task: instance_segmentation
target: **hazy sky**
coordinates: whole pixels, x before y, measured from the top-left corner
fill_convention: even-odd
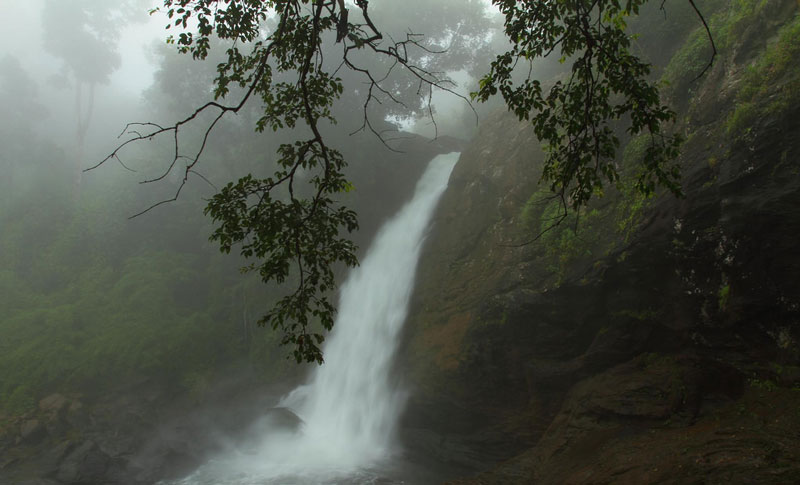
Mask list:
[[[58,60],[44,52],[42,45],[42,25],[41,12],[45,0],[0,0],[0,59],[7,54],[15,55],[25,68],[35,73],[57,72],[59,68]],[[133,92],[139,92],[149,86],[152,80],[153,64],[150,59],[150,52],[155,44],[164,41],[169,33],[165,29],[167,20],[164,14],[147,15],[148,6],[157,7],[163,5],[163,0],[142,0],[145,6],[141,12],[139,22],[121,26],[121,35],[119,46],[123,66],[112,75],[112,83],[115,87]],[[66,3],[76,0],[58,0]]]
[[[168,22],[164,14],[147,15],[149,7],[163,6],[163,0],[140,0],[142,4],[136,20],[119,26],[119,36],[118,49],[121,56],[121,67],[112,74],[109,85],[98,87],[94,109],[97,116],[102,116],[103,123],[93,123],[90,134],[97,140],[113,140],[110,132],[117,133],[124,123],[139,115],[130,112],[130,103],[142,105],[139,101],[142,91],[152,85],[155,57],[153,53],[156,47],[163,44],[169,32],[164,29]],[[46,86],[58,86],[52,82],[62,69],[62,61],[46,52],[43,45],[43,23],[42,16],[45,0],[0,0],[0,59],[10,54],[18,59],[22,67],[41,87],[39,91],[40,100],[49,107],[50,114],[47,120],[40,123],[41,129],[48,130],[56,136],[74,119],[74,89],[51,89]],[[433,100],[441,116],[446,117],[462,108],[463,102],[451,96],[437,95]],[[62,2],[78,4],[80,0],[54,0]],[[469,88],[465,87],[461,90],[466,93]],[[98,0],[112,2],[117,0]]]
[[[60,67],[58,60],[44,51],[42,44],[42,10],[45,0],[0,0],[0,59],[7,54],[12,54],[20,60],[24,68],[36,74],[52,74],[58,71]],[[149,59],[149,53],[155,42],[163,42],[168,33],[164,30],[166,21],[162,15],[148,16],[146,5],[141,12],[139,22],[122,26],[119,45],[122,62],[121,68],[113,74],[111,82],[115,87],[133,92],[139,92],[150,85],[152,78],[153,65]],[[156,6],[164,3],[158,0],[150,0],[144,4]],[[74,0],[58,0],[68,2]]]

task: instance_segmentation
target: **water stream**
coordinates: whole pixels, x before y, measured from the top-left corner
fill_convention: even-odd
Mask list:
[[[353,270],[342,287],[335,326],[324,347],[325,364],[316,369],[307,383],[295,389],[278,403],[276,407],[290,410],[303,421],[297,426],[287,426],[280,413],[267,414],[257,425],[259,439],[210,461],[188,477],[173,483],[183,485],[231,484],[238,485],[306,483],[355,484],[380,483],[412,483],[403,479],[395,433],[398,419],[404,407],[406,398],[404,391],[392,383],[390,372],[397,346],[399,333],[406,318],[419,255],[432,215],[459,155],[452,152],[433,159],[417,184],[412,200],[381,228],[359,267]]]

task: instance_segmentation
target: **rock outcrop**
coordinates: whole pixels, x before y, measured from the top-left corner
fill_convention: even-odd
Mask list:
[[[454,170],[420,266],[404,356],[414,393],[406,424],[411,430],[434,430],[443,442],[461,443],[468,464],[489,471],[458,483],[715,483],[747,479],[749,483],[792,483],[800,480],[800,381],[800,259],[794,238],[800,231],[800,101],[786,90],[800,79],[797,68],[786,68],[769,83],[755,73],[781,44],[778,27],[796,25],[797,3],[774,1],[752,19],[685,106],[679,127],[688,135],[681,159],[686,197],[681,200],[665,194],[648,200],[624,193],[604,197],[587,210],[576,227],[561,227],[529,244],[544,226],[548,201],[537,207],[542,155],[528,125],[505,113],[489,118]],[[758,95],[745,98],[745,87],[759,81]],[[757,114],[742,124],[743,106]],[[635,139],[625,151],[635,157]]]

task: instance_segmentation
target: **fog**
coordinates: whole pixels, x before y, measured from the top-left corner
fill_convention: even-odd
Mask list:
[[[541,147],[530,124],[518,124],[499,95],[480,105],[468,101],[498,54],[509,51],[500,14],[487,0],[369,0],[369,12],[388,50],[410,36],[421,44],[383,56],[340,40],[337,19],[331,19],[313,64],[314,91],[337,92],[329,119],[305,123],[311,101],[297,102],[300,80],[273,55],[266,64],[272,91],[233,110],[197,109],[214,99],[218,69],[233,45],[246,56],[254,45],[211,37],[207,60],[179,53],[161,0],[0,0],[0,484],[112,483],[177,485],[297,483],[424,484],[475,476],[475,480],[563,482],[588,477],[688,477],[724,473],[795,473],[793,441],[773,448],[795,421],[799,373],[791,246],[785,240],[797,194],[791,144],[798,78],[800,22],[794,0],[646,2],[638,15],[574,12],[584,41],[588,19],[609,37],[582,53],[514,64],[512,82],[531,76],[546,90],[562,80],[561,99],[543,110],[570,116],[568,126],[616,134],[593,152],[604,165],[581,165],[589,148],[551,117],[544,130],[583,150],[554,168],[581,177],[602,176],[585,208],[565,196],[574,180],[539,182],[555,146]],[[674,132],[687,135],[679,160],[686,198],[647,192],[656,143]],[[673,105],[677,118],[628,116],[618,103]],[[233,107],[246,96],[247,84],[234,81],[219,104]],[[720,36],[716,61],[701,78],[712,51],[704,26]],[[362,2],[346,0],[351,26],[363,21]],[[636,88],[626,98],[612,87],[656,84],[660,92]],[[258,31],[265,39],[278,22],[267,13]],[[601,82],[608,65],[621,68],[612,85]],[[737,462],[734,468],[717,466],[720,448]],[[568,76],[578,58],[594,70]],[[580,2],[525,2],[577,9]],[[402,67],[419,65],[432,86]],[[628,50],[609,58],[603,41]],[[627,58],[628,52],[653,64],[650,71]],[[273,106],[294,110],[268,117]],[[302,0],[301,9],[322,3]]]
[[[98,41],[108,51],[118,53],[120,62],[108,79],[102,79],[97,88],[94,108],[96,117],[89,131],[91,141],[87,155],[95,157],[101,154],[96,145],[107,146],[128,119],[139,114],[136,109],[143,91],[151,85],[154,68],[152,52],[156,44],[163,41],[163,25],[159,18],[147,14],[148,1],[129,2],[137,14],[127,15],[115,26],[117,38],[103,38]],[[45,46],[45,27],[44,8],[49,2],[42,0],[32,0],[23,2],[8,2],[3,8],[5,13],[0,20],[1,33],[0,58],[13,57],[37,87],[37,100],[47,107],[48,116],[36,123],[36,131],[62,143],[73,137],[72,130],[65,128],[74,123],[75,111],[74,75],[64,61]],[[78,44],[67,48],[83,51],[74,53],[76,57],[83,55],[90,64],[99,53]],[[71,37],[51,29],[50,37],[66,42]],[[80,2],[91,11],[92,3]],[[69,23],[65,23],[66,31],[75,27]]]
[[[3,160],[5,182],[17,192],[37,189],[35,180],[36,164],[23,160],[31,145],[48,146],[59,152],[47,162],[71,174],[74,192],[111,178],[125,180],[128,188],[163,173],[170,161],[169,139],[132,145],[98,169],[85,172],[102,160],[131,133],[119,137],[128,122],[172,123],[189,115],[194,109],[210,99],[214,68],[226,46],[216,46],[207,62],[195,62],[166,43],[168,19],[163,11],[149,12],[162,3],[152,0],[100,1],[29,0],[4,2],[0,28],[0,95],[5,105],[0,131],[7,152]],[[449,92],[434,88],[430,94],[416,90],[412,80],[397,76],[386,81],[400,94],[401,105],[387,100],[371,102],[369,116],[382,132],[397,129],[430,137],[447,135],[466,140],[475,132],[479,118],[497,106],[471,106],[467,99],[494,53],[504,48],[496,10],[483,0],[455,4],[444,0],[440,2],[419,1],[410,3],[372,2],[373,15],[388,39],[401,39],[409,32],[421,33],[432,48],[448,51],[433,57],[422,51],[412,54],[438,72]],[[364,78],[356,73],[341,72],[347,90],[333,111],[340,125],[326,130],[332,146],[348,150],[362,143],[373,144],[377,137],[363,129]],[[195,178],[188,183],[199,191],[184,198],[208,197],[214,188],[253,170],[255,161],[241,163],[242,153],[232,157],[227,144],[216,143],[207,150],[208,158],[197,168],[208,181]],[[295,136],[288,131],[266,136],[254,136],[254,121],[262,107],[255,100],[239,119],[229,115],[212,135],[223,139],[234,132],[238,140],[270,159],[279,143]],[[177,166],[161,184],[140,186],[127,213],[132,214],[174,193],[183,175]],[[205,130],[202,122],[185,127],[185,137],[190,140]],[[364,56],[364,65],[380,71],[387,68]],[[198,147],[184,141],[181,149],[188,153]],[[226,101],[234,103],[241,92],[232,91]],[[329,58],[336,59],[336,49],[330,48]],[[387,139],[403,139],[395,134]],[[335,70],[335,61],[327,67]]]
[[[165,14],[147,12],[162,3],[148,0],[0,0],[0,263],[0,424],[40,418],[41,402],[63,403],[68,422],[52,429],[33,454],[45,456],[70,433],[85,445],[80,452],[118,458],[126,478],[138,473],[142,482],[193,471],[179,468],[176,453],[198,466],[220,440],[236,442],[264,408],[304,379],[310,368],[286,359],[292,349],[278,345],[282,335],[256,323],[286,291],[239,270],[247,261],[235,254],[225,255],[208,239],[214,228],[202,210],[220,187],[248,173],[266,177],[274,171],[277,145],[293,141],[305,127],[257,134],[253,128],[264,107],[255,101],[237,117],[226,117],[211,134],[197,168],[183,187],[185,158],[197,149],[210,120],[202,117],[181,131],[179,162],[170,170],[175,150],[168,136],[129,145],[116,157],[89,171],[133,134],[122,132],[128,122],[175,123],[211,98],[215,69],[226,44],[215,45],[207,62],[196,62],[166,43]],[[388,81],[404,104],[372,103],[368,113],[384,141],[363,126],[364,79],[351,72],[341,72],[346,91],[333,108],[339,124],[322,126],[329,145],[342,151],[349,164],[346,174],[354,189],[337,201],[357,211],[361,229],[351,235],[363,257],[379,227],[411,197],[417,179],[435,154],[454,151],[475,133],[478,119],[494,106],[471,106],[465,100],[494,53],[503,47],[495,13],[483,1],[370,2],[374,20],[389,38],[402,38],[410,31],[426,34],[431,46],[448,51],[436,57],[419,50],[415,59],[440,72],[452,94],[435,89],[431,96],[408,87],[414,84],[400,73]],[[64,458],[49,474],[69,483],[69,460]],[[24,459],[18,469],[0,462],[0,481],[26,467]],[[173,196],[180,188],[180,198],[137,217],[129,217]],[[358,61],[379,71],[386,66],[364,55]],[[233,90],[225,101],[235,103],[242,91]],[[347,272],[342,264],[335,269],[341,282]],[[333,61],[335,49],[325,52]]]
[[[355,69],[341,68],[342,51],[333,31],[324,38],[319,69],[342,78],[342,92],[331,108],[333,120],[318,123],[327,146],[342,152],[347,183],[331,194],[325,212],[300,199],[314,196],[321,167],[293,166],[291,189],[283,185],[268,195],[277,203],[253,218],[259,231],[246,232],[236,208],[261,207],[264,191],[248,192],[234,204],[214,204],[215,198],[252,180],[270,187],[269,177],[282,178],[278,147],[307,139],[310,128],[301,121],[257,134],[256,125],[271,105],[253,97],[237,114],[228,113],[216,125],[212,113],[191,114],[213,97],[217,63],[223,62],[231,42],[212,38],[210,55],[201,63],[166,41],[168,20],[156,0],[0,0],[0,273],[0,483],[57,477],[59,483],[233,483],[226,474],[239,472],[239,483],[284,483],[280,465],[289,465],[295,483],[302,483],[307,452],[316,453],[317,477],[348,463],[346,483],[425,483],[470,473],[481,464],[457,444],[445,453],[465,459],[447,464],[429,454],[444,442],[436,430],[403,428],[404,397],[410,394],[393,359],[414,287],[414,268],[437,203],[460,152],[478,131],[478,122],[504,106],[499,98],[477,106],[467,101],[496,55],[508,49],[498,12],[487,0],[372,0],[369,13],[389,46],[415,33],[421,45],[409,49],[408,60],[439,77],[440,87],[430,87],[385,58],[360,50],[351,52]],[[330,265],[337,281],[362,281],[343,288],[341,308],[355,326],[343,339],[325,331],[326,311],[311,312],[306,339],[322,344],[326,336],[341,364],[315,374],[316,365],[298,365],[305,355],[293,353],[292,327],[263,317],[305,280],[309,266],[289,269],[265,284],[264,254],[274,255],[303,239],[287,232],[310,221],[322,228],[304,240]],[[521,77],[532,71],[545,85],[565,69],[556,58],[518,67]],[[444,157],[448,164],[427,190],[414,190],[432,160]],[[280,242],[250,260],[239,249],[264,234]],[[341,214],[343,206],[357,213],[359,224],[329,225],[330,219],[311,219],[311,214]],[[234,106],[245,94],[244,86],[234,86],[220,102]],[[274,83],[298,84],[295,73],[275,71]],[[371,100],[369,77],[358,69],[368,70],[384,83]],[[325,283],[320,293],[336,305],[340,291]],[[178,130],[151,137],[152,130],[189,120]],[[417,192],[426,205],[400,212]],[[227,246],[223,229],[248,235]],[[345,243],[314,246],[318,239],[348,237]],[[350,273],[347,255],[360,258],[364,265]],[[328,255],[340,247],[355,248],[339,260]],[[351,21],[362,14],[349,0]],[[391,231],[379,229],[399,212]],[[390,321],[390,328],[368,328],[371,323]],[[383,247],[380,258],[366,258],[375,247]],[[339,415],[338,426],[328,429],[328,417]],[[383,396],[368,402],[360,397],[367,394]],[[216,466],[222,459],[234,469]]]
[[[160,2],[147,0],[142,0],[135,4],[137,13],[127,18],[124,24],[119,26],[120,32],[117,44],[122,62],[119,68],[112,74],[110,85],[119,90],[131,93],[140,93],[151,84],[154,67],[152,52],[155,43],[162,42],[166,36],[164,28],[166,20],[162,14],[148,15],[148,8],[157,7]],[[43,32],[42,10],[47,2],[43,0],[9,1],[3,1],[3,8],[6,13],[1,20],[3,43],[0,47],[0,56],[13,55],[24,60],[24,68],[41,79],[55,75],[61,70],[59,60],[44,50],[42,42]]]
[[[3,0],[4,15],[0,19],[0,59],[15,58],[22,70],[37,88],[37,101],[47,107],[47,116],[36,120],[35,130],[62,144],[69,143],[73,131],[64,127],[74,123],[76,78],[75,65],[98,66],[106,62],[109,76],[96,75],[96,88],[91,125],[88,131],[86,162],[97,160],[113,146],[113,141],[127,121],[153,120],[154,112],[145,92],[153,87],[154,76],[165,56],[165,38],[172,32],[164,29],[168,22],[163,12],[148,14],[149,10],[159,6],[161,2],[150,0],[128,0],[124,2],[32,0],[20,1]],[[467,117],[468,104],[452,95],[439,91],[434,93],[433,102],[434,112],[438,114],[441,134],[453,134],[454,128],[445,126],[448,119]],[[417,28],[415,18],[380,17],[381,28],[398,36],[414,27],[414,32],[425,30]],[[475,87],[476,79],[462,70],[446,74],[457,82],[453,90],[466,97]],[[55,6],[86,11],[84,18],[48,20],[46,10]],[[434,135],[431,119],[420,119],[418,123],[410,119],[398,119],[402,127],[430,136]],[[61,44],[68,57],[54,52],[53,44]],[[81,35],[66,35],[75,29],[81,30]],[[494,8],[487,7],[487,15],[496,12]],[[74,20],[82,20],[84,25],[76,26]],[[82,37],[93,41],[81,44]],[[487,32],[487,41],[491,41],[492,33]],[[206,100],[195,99],[197,106]],[[184,106],[184,115],[192,107]],[[206,82],[210,85],[210,75]]]

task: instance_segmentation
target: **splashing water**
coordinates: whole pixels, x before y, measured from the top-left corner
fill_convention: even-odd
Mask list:
[[[438,200],[446,187],[449,176],[459,156],[459,152],[434,157],[417,185],[413,198],[378,233],[360,267],[353,270],[342,287],[338,313],[334,329],[324,347],[325,364],[316,369],[308,383],[295,389],[277,405],[292,410],[303,422],[298,428],[275,425],[269,416],[263,421],[261,440],[247,449],[208,462],[189,477],[173,483],[183,485],[222,483],[240,485],[306,483],[387,483],[378,470],[388,462],[397,450],[394,444],[396,424],[406,402],[406,394],[391,383],[390,371],[398,340],[398,335],[406,318],[418,259],[425,234]]]

